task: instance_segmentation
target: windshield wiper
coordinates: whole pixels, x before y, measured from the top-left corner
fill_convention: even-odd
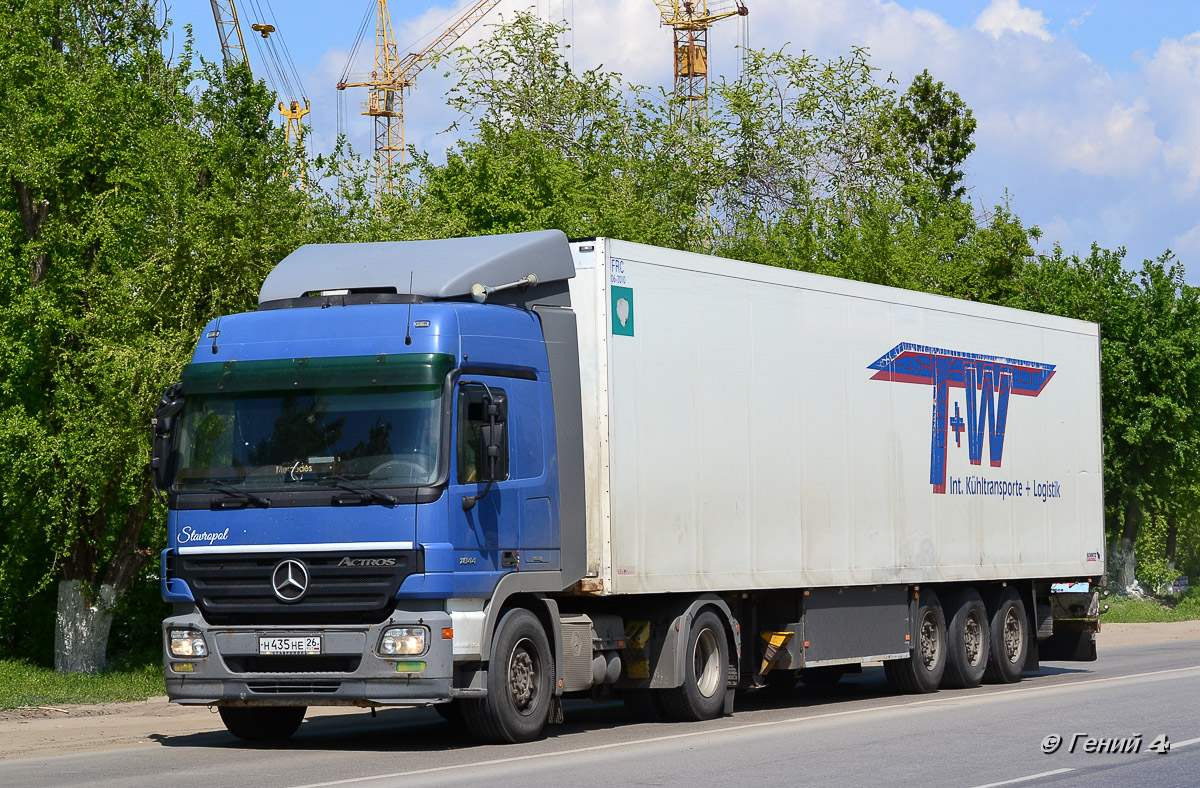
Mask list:
[[[364,495],[370,500],[395,505],[399,503],[398,499],[375,488],[351,480],[339,475],[332,475],[326,478],[339,488]]]
[[[272,502],[268,499],[234,486],[221,480],[211,478],[209,492],[223,492],[236,497],[247,503],[253,504],[265,508],[269,508]]]

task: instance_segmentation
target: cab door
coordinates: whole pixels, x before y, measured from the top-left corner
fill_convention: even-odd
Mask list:
[[[518,410],[512,399],[514,379],[472,375],[459,381],[456,388],[452,440],[453,447],[448,498],[450,534],[459,568],[497,572],[518,569],[522,505],[520,480],[514,477],[512,437],[515,432],[512,421]]]

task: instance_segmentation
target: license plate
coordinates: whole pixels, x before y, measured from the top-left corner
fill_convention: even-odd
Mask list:
[[[259,655],[321,655],[322,641],[321,636],[305,636],[303,637],[259,637]]]

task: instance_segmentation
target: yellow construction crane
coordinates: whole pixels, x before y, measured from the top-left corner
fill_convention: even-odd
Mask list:
[[[210,0],[222,49],[223,58],[227,67],[236,63],[248,64],[248,60],[236,9],[233,0]]]
[[[234,64],[244,64],[249,72],[250,67],[235,0],[210,0],[226,66]],[[295,150],[298,162],[303,162],[304,144],[304,131],[302,118],[310,112],[310,102],[302,96],[304,107],[300,107],[300,101],[292,100],[286,105],[281,101],[277,107],[286,120],[286,135],[287,145]],[[287,85],[291,85],[292,77],[285,68],[290,70],[298,84],[299,78],[289,57],[282,57],[269,45],[264,59],[269,57],[271,62],[267,62],[268,73],[275,73]],[[259,34],[264,41],[269,41],[269,36],[277,31],[275,25],[264,23],[253,23],[250,28]],[[306,173],[301,165],[300,177],[302,184],[306,190]],[[250,0],[253,12],[256,0]]]
[[[387,0],[376,0],[376,33],[375,66],[369,80],[346,81],[352,61],[348,60],[336,89],[343,90],[349,87],[368,87],[368,100],[362,103],[362,114],[375,118],[375,159],[376,191],[378,195],[393,193],[393,165],[398,152],[400,168],[404,168],[405,156],[403,92],[415,86],[418,73],[454,44],[469,29],[501,1],[499,0],[478,0],[461,13],[432,43],[420,50],[399,58],[388,10]],[[351,51],[351,60],[359,45],[357,40]]]
[[[709,5],[707,0],[686,1],[678,0],[654,0],[661,13],[661,23],[673,29],[674,94],[681,102],[679,119],[691,126],[696,119],[708,120],[708,80],[707,31],[715,22],[734,16],[748,16],[748,8],[739,0],[734,0],[732,7],[725,3]]]

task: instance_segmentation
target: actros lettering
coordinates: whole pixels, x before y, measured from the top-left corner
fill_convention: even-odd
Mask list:
[[[871,379],[933,386],[930,482],[934,493],[944,494],[946,490],[946,461],[949,431],[953,429],[956,445],[961,446],[962,432],[966,431],[970,464],[982,465],[984,442],[987,437],[989,462],[992,467],[1001,467],[1011,394],[1038,397],[1054,374],[1055,365],[901,343],[868,367],[878,371]],[[951,387],[964,389],[966,410],[964,419],[956,401],[953,418],[948,413]]]

